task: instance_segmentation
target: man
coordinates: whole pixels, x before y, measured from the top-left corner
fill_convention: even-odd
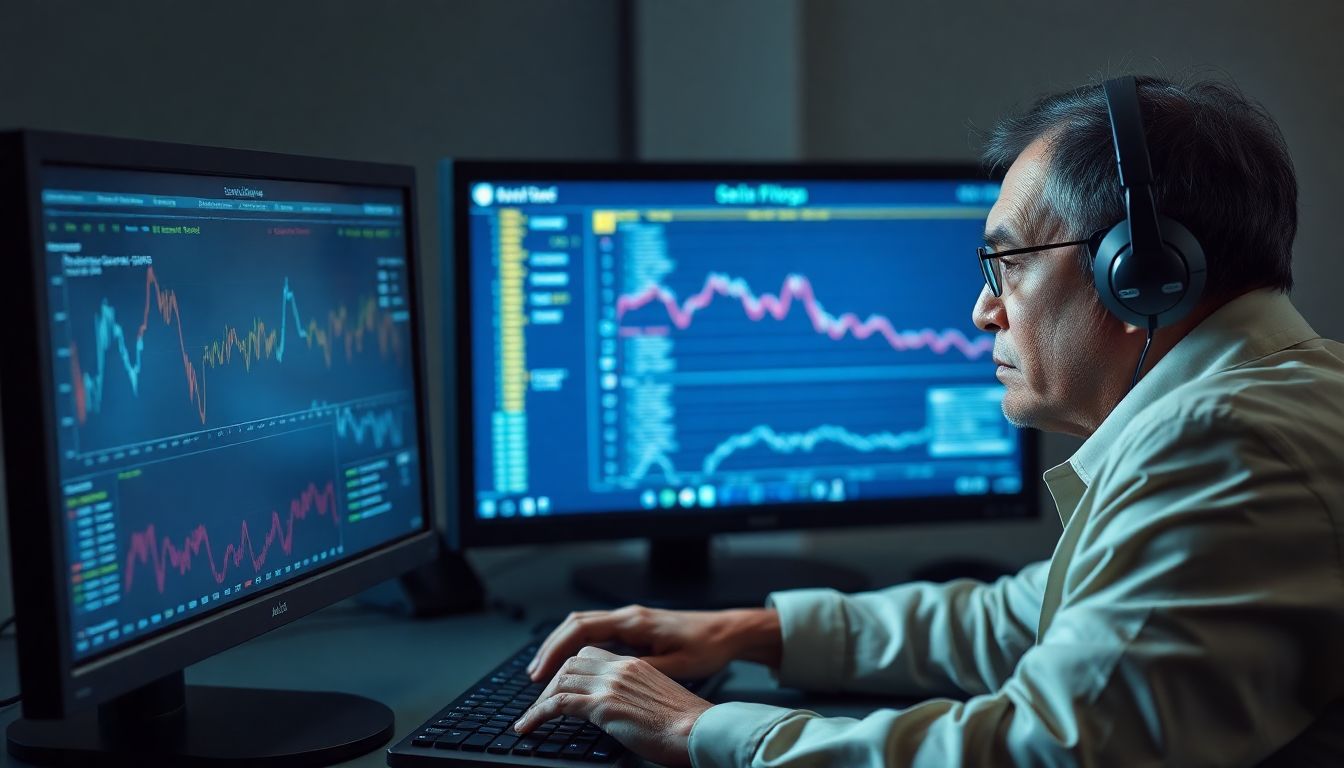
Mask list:
[[[976,325],[993,334],[1006,416],[1016,424],[1086,437],[1076,455],[1044,475],[1065,525],[1053,557],[995,583],[911,584],[851,597],[820,589],[774,594],[768,608],[682,614],[635,607],[573,615],[544,643],[532,665],[534,680],[559,672],[516,727],[525,733],[556,714],[586,716],[646,758],[671,765],[1119,765],[1344,765],[1344,350],[1344,345],[1318,338],[1289,302],[1291,247],[1296,227],[1296,182],[1282,137],[1270,117],[1228,85],[1138,78],[1138,90],[1160,212],[1189,227],[1207,254],[1207,285],[1190,315],[1157,331],[1143,358],[1146,329],[1127,325],[1104,309],[1092,284],[1092,245],[1068,245],[1125,217],[1105,99],[1097,85],[1052,96],[994,129],[985,154],[989,166],[1010,166],[985,228],[999,286],[982,290],[973,312]],[[939,697],[903,710],[880,710],[859,721],[742,702],[711,706],[667,678],[711,673],[733,659],[755,660],[776,668],[783,684],[807,688]],[[620,657],[589,645],[613,639],[651,649],[643,659]]]

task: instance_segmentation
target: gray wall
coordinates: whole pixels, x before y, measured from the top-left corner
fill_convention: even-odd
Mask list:
[[[371,2],[348,0],[245,1],[224,3],[136,2],[99,3],[62,0],[6,0],[0,4],[0,127],[30,127],[411,164],[418,169],[425,284],[439,285],[436,165],[441,156],[590,158],[613,157],[618,150],[616,15],[611,1],[561,0],[422,2]],[[7,526],[0,519],[0,617],[10,613]],[[436,290],[427,295],[430,349],[438,350],[440,309]],[[433,389],[433,429],[441,423],[442,391]],[[431,377],[441,381],[440,357],[431,354]],[[435,451],[439,477],[444,477],[443,451]]]

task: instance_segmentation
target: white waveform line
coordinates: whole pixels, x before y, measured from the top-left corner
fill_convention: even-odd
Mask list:
[[[767,425],[758,425],[748,432],[730,437],[718,445],[704,460],[703,471],[707,475],[717,471],[718,466],[738,451],[747,449],[763,442],[773,451],[790,455],[800,450],[810,452],[821,442],[834,442],[864,453],[869,453],[879,450],[899,451],[930,440],[930,431],[927,427],[919,430],[897,434],[885,431],[866,436],[860,435],[839,426],[826,424],[803,433],[780,434]]]
[[[836,425],[826,424],[802,433],[779,433],[767,425],[759,425],[746,432],[728,437],[707,455],[702,465],[702,476],[709,476],[716,472],[721,464],[737,452],[763,443],[776,453],[791,454],[801,451],[810,452],[819,444],[826,442],[837,443],[863,453],[871,453],[879,450],[900,451],[929,441],[932,431],[927,427],[917,430],[900,433],[885,431],[864,436]],[[655,447],[644,455],[632,475],[633,480],[642,480],[655,465],[661,469],[669,482],[680,483],[680,474],[665,454]]]

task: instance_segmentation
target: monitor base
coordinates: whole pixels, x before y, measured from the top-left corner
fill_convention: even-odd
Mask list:
[[[683,609],[706,609],[761,606],[770,592],[790,589],[828,587],[844,592],[861,591],[869,587],[868,579],[858,571],[817,561],[799,558],[759,556],[729,556],[711,557],[707,537],[689,537],[682,539],[651,539],[648,562],[634,560],[597,564],[576,569],[573,575],[574,587],[586,594],[614,605],[640,604],[651,607]]]
[[[394,732],[393,712],[383,704],[365,697],[343,693],[204,686],[182,686],[181,705],[172,706],[173,682],[181,686],[181,673],[135,693],[159,686],[152,694],[160,706],[167,695],[170,709],[152,717],[126,717],[125,712],[105,707],[60,720],[17,720],[7,728],[8,753],[15,758],[36,765],[83,766],[255,766],[259,768],[330,765],[368,753],[389,742]]]

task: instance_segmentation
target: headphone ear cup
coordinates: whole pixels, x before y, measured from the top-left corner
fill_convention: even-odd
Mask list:
[[[1205,259],[1201,246],[1191,232],[1177,221],[1164,216],[1158,216],[1163,248],[1154,253],[1134,253],[1125,220],[1106,231],[1093,251],[1093,277],[1099,298],[1111,313],[1126,323],[1141,327],[1170,325],[1188,314],[1202,296],[1206,274]]]
[[[1108,310],[1123,322],[1138,326],[1146,326],[1148,321],[1146,316],[1133,311],[1121,301],[1113,284],[1114,268],[1116,262],[1123,257],[1128,256],[1131,248],[1130,236],[1127,219],[1114,225],[1101,236],[1094,247],[1089,243],[1093,253],[1092,266],[1094,283],[1099,299]]]

